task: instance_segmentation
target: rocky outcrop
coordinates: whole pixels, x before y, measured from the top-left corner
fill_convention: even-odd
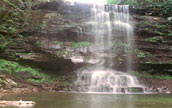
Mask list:
[[[17,87],[17,83],[11,79],[4,75],[0,75],[0,86],[3,87],[10,88]]]
[[[147,16],[143,16],[133,15],[133,18],[135,22],[137,22],[135,26],[135,40],[133,40],[134,44],[134,48],[131,48],[132,51],[133,49],[134,54],[132,54],[132,58],[133,60],[131,61],[132,67],[135,70],[141,72],[145,71],[146,72],[153,75],[172,75],[171,70],[172,70],[171,65],[172,56],[171,58],[172,51],[171,48],[172,47],[170,43],[171,43],[171,29],[172,27],[170,22],[166,19],[158,17]],[[125,57],[123,57],[123,60],[125,60],[118,65],[117,64],[117,69],[121,69],[126,70],[126,69],[122,67],[126,67],[127,63]]]
[[[110,57],[104,57],[105,61],[98,61],[94,58],[95,56],[89,50],[88,45],[81,47],[79,45],[83,46],[82,42],[89,41],[90,43],[94,41],[94,34],[91,30],[90,24],[84,23],[90,20],[91,12],[90,14],[91,5],[77,4],[72,5],[66,4],[62,2],[49,2],[47,3],[42,3],[33,7],[35,9],[42,9],[42,13],[36,18],[35,24],[30,26],[29,29],[22,30],[20,33],[24,37],[14,39],[13,44],[9,45],[7,49],[0,54],[1,57],[4,58],[19,62],[20,64],[27,65],[40,69],[46,73],[50,73],[54,75],[60,75],[65,76],[58,80],[57,80],[55,84],[33,84],[34,86],[38,86],[47,90],[53,91],[65,89],[70,91],[72,88],[71,83],[73,83],[73,79],[76,79],[76,70],[88,64],[92,65],[94,62],[98,62],[103,63],[107,66],[111,66],[108,60],[114,61],[114,65],[113,67],[115,70],[126,71],[128,66],[127,65],[127,56],[124,50],[126,47],[123,37],[119,35],[112,39],[115,43],[118,41],[122,41],[121,46],[115,47],[124,51],[114,54],[114,60]],[[161,14],[157,13],[160,10],[148,9],[140,9],[137,8],[129,10],[132,12],[132,16],[135,23],[135,37],[133,41],[135,45],[133,48],[129,48],[135,53],[131,55],[133,60],[130,61],[132,65],[132,69],[141,73],[145,72],[152,75],[172,75],[172,59],[171,52],[172,45],[171,32],[172,24],[165,19],[158,17],[151,17]],[[2,77],[3,81],[6,81],[1,84],[8,84],[11,86],[15,86],[15,82],[12,80],[7,80]],[[24,73],[27,74],[27,72],[19,72],[18,74],[21,79],[27,79],[26,77],[19,75]],[[37,80],[41,79],[41,77],[35,76],[30,76],[28,77]],[[148,81],[143,79],[143,82],[147,84]],[[107,50],[103,53],[112,53]],[[112,32],[116,35],[119,33]],[[111,48],[110,50],[114,50],[115,48]],[[21,89],[15,91],[22,91]],[[159,81],[155,81],[156,84]]]

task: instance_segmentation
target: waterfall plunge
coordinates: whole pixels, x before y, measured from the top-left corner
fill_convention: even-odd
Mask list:
[[[91,10],[92,16],[91,14],[91,19],[88,23],[92,25],[92,30],[91,32],[95,35],[95,39],[94,42],[91,47],[90,50],[96,56],[94,57],[102,62],[98,63],[92,67],[89,67],[85,69],[78,72],[78,77],[75,83],[79,91],[85,92],[102,93],[133,93],[133,91],[145,92],[144,91],[144,86],[140,85],[136,77],[132,76],[128,74],[112,70],[113,69],[108,69],[105,65],[105,61],[106,56],[111,57],[111,59],[107,61],[113,66],[113,62],[112,58],[114,57],[114,52],[112,52],[113,42],[113,40],[116,36],[121,35],[123,36],[125,40],[124,40],[128,45],[130,47],[132,46],[133,34],[133,27],[130,23],[129,8],[129,6],[125,5],[121,6],[115,5],[110,6],[111,11],[106,13],[104,5],[94,5],[92,9]],[[129,71],[132,67],[130,63],[132,58],[129,51],[128,49],[127,67]],[[113,18],[110,17],[113,16]]]

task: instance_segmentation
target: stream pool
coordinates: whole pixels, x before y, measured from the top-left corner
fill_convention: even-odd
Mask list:
[[[57,92],[53,92],[49,93],[46,92],[42,93],[38,93],[24,94],[20,94],[9,96],[3,97],[0,99],[7,100],[19,100],[21,99],[27,101],[35,101],[36,103],[36,105],[32,108],[172,108],[172,94],[95,94],[75,93]],[[2,107],[5,108],[18,108],[16,107]]]

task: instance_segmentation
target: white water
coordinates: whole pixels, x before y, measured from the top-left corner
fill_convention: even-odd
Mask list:
[[[105,5],[94,5],[92,9],[91,10],[92,15],[91,19],[88,23],[92,25],[92,31],[91,31],[94,35],[95,39],[90,49],[94,56],[94,59],[98,61],[93,67],[86,68],[83,70],[79,70],[78,75],[76,82],[75,81],[78,91],[79,91],[99,93],[99,92],[104,93],[132,93],[135,91],[140,92],[144,92],[144,86],[140,85],[136,77],[130,75],[122,72],[115,71],[111,69],[107,69],[107,67],[109,68],[114,65],[113,64],[113,58],[115,55],[112,48],[115,37],[119,36],[123,36],[124,38],[125,43],[126,41],[128,47],[132,47],[133,33],[133,27],[131,23],[130,24],[129,6],[126,5],[120,6],[117,5],[111,6],[111,12],[106,12],[104,6]],[[127,70],[131,70],[132,67],[130,63],[132,59],[129,49],[126,51],[128,52],[127,61]],[[107,60],[106,58],[111,58]]]

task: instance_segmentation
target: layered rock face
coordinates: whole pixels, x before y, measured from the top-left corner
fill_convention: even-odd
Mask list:
[[[1,53],[1,57],[11,59],[9,60],[14,60],[18,59],[21,64],[25,64],[42,69],[46,72],[58,75],[61,74],[63,75],[71,72],[76,75],[75,71],[83,66],[88,65],[93,65],[93,62],[89,62],[93,55],[90,49],[90,45],[94,40],[94,35],[91,29],[90,24],[84,23],[90,20],[91,14],[91,5],[82,4],[76,3],[73,6],[68,3],[58,2],[50,2],[48,3],[43,3],[33,7],[33,9],[42,9],[42,13],[40,17],[35,21],[37,25],[30,26],[30,28],[19,33],[22,34],[24,39],[15,39],[16,45],[9,46],[8,53]],[[142,74],[146,73],[153,75],[172,75],[172,55],[171,57],[172,49],[172,37],[172,23],[165,18],[155,17],[156,14],[146,15],[146,13],[150,13],[152,11],[144,12],[147,10],[141,10],[137,9],[133,10],[130,8],[131,16],[130,16],[133,21],[135,26],[134,31],[134,40],[132,40],[132,44],[135,46],[129,47],[124,39],[120,35],[111,40],[114,43],[113,48],[109,49],[115,54],[112,58],[105,58],[105,65],[109,65],[108,60],[114,61],[113,69],[122,71],[126,71],[128,62],[127,60],[128,56],[127,50],[131,51],[132,60],[129,63],[133,65],[131,71],[137,71]],[[112,32],[115,36],[118,33]]]

